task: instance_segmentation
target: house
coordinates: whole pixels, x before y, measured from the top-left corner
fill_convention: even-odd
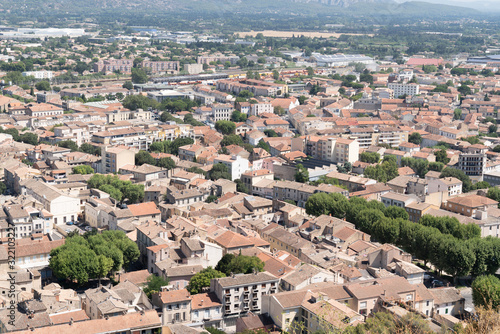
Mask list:
[[[50,185],[40,181],[32,179],[24,183],[23,187],[26,194],[32,196],[43,205],[43,208],[52,215],[52,220],[55,225],[60,225],[76,221],[79,214],[83,211],[82,208],[83,200],[78,197],[74,197],[70,195],[67,195],[58,189]]]
[[[309,264],[303,264],[303,265],[289,273],[281,277],[281,281],[280,283],[283,290],[286,291],[299,290],[304,288],[309,285],[321,282],[335,282],[334,273],[313,265]]]
[[[147,164],[144,164],[140,166],[130,165],[126,165],[119,168],[119,172],[124,175],[132,174],[135,182],[145,182],[157,179],[166,178],[168,171],[165,169]]]
[[[187,323],[191,321],[191,303],[192,297],[186,289],[163,291],[153,294],[152,299],[154,305],[162,310],[161,319],[162,325],[165,326],[171,324]]]
[[[233,181],[237,179],[240,179],[241,175],[250,169],[249,164],[249,160],[237,155],[233,156],[223,155],[221,154],[214,159],[214,164],[221,163],[225,165],[228,169],[231,175],[231,180]]]
[[[399,207],[404,208],[409,204],[416,201],[416,198],[410,196],[405,194],[397,193],[391,191],[383,195],[382,194],[381,200],[383,204],[387,207],[391,206],[395,206]]]
[[[197,327],[202,328],[210,327],[219,328],[224,328],[223,320],[222,303],[214,292],[210,292],[208,293],[201,293],[192,295],[191,304],[191,322],[190,326],[197,328]]]
[[[118,173],[121,167],[128,165],[135,165],[135,151],[129,147],[123,146],[119,146],[113,147],[103,146],[101,155],[102,157],[101,163],[98,172],[105,174],[112,173]]]
[[[447,192],[448,196],[450,197],[462,194],[462,181],[456,178],[452,177],[448,177],[442,178],[435,179],[428,183],[428,193],[443,192]]]
[[[442,203],[441,208],[445,210],[453,212],[469,217],[475,217],[478,211],[485,211],[489,208],[497,208],[498,202],[488,198],[484,196],[480,196],[475,194],[467,194],[467,195],[458,197],[450,198],[445,202]]]
[[[442,287],[438,288],[428,289],[434,298],[434,314],[441,315],[446,315],[459,316],[464,314],[465,300],[462,296],[459,290],[453,287]]]

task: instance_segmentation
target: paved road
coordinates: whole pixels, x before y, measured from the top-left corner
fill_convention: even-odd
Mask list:
[[[474,311],[474,307],[472,297],[472,290],[469,286],[468,288],[464,288],[460,289],[460,291],[462,295],[465,299],[465,309],[469,309],[469,308],[473,311]]]

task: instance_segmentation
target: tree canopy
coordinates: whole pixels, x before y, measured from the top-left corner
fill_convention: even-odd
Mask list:
[[[234,254],[229,253],[224,255],[218,263],[214,269],[228,276],[232,273],[235,274],[241,273],[246,274],[252,273],[254,270],[261,273],[264,269],[264,262],[255,256],[234,255]]]
[[[188,286],[185,288],[192,294],[197,294],[203,292],[204,288],[210,287],[210,283],[211,279],[217,278],[221,278],[226,276],[225,274],[217,270],[216,270],[209,266],[193,276],[190,280]]]

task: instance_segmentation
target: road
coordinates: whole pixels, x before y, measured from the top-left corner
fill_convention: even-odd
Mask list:
[[[472,296],[472,288],[469,287],[460,289],[462,295],[465,299],[465,304],[464,308],[467,310],[474,312],[474,306]]]

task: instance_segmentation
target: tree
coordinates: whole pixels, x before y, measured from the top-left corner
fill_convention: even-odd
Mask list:
[[[4,182],[0,181],[0,195],[4,194],[6,192],[7,188],[7,187]]]
[[[462,84],[461,86],[457,88],[457,89],[461,95],[466,96],[472,94],[472,91],[470,87],[466,84]]]
[[[264,132],[265,133],[267,137],[278,137],[278,134],[272,129],[268,129],[264,130]]]
[[[386,217],[395,219],[397,218],[401,218],[405,220],[409,220],[409,216],[406,210],[400,207],[394,206],[390,206],[386,208],[385,207],[384,214]]]
[[[149,153],[145,151],[141,150],[136,154],[135,155],[135,164],[139,166],[145,164],[154,165],[156,164],[156,160],[152,157],[150,153]]]
[[[231,273],[236,274],[240,273],[247,274],[252,273],[254,270],[261,273],[264,269],[264,262],[259,258],[255,256],[248,256],[240,255],[236,256],[232,254],[226,254],[218,263],[215,269],[223,273],[228,277]]]
[[[218,278],[227,277],[224,273],[216,270],[209,266],[193,276],[190,280],[188,286],[185,288],[192,294],[197,294],[203,292],[204,288],[210,287],[211,279]]]
[[[173,159],[169,157],[165,157],[167,158],[162,158],[158,160],[157,165],[159,167],[166,168],[164,169],[170,170],[175,168],[176,166],[176,165]]]
[[[472,284],[472,288],[473,302],[476,307],[481,306],[487,309],[491,309],[498,310],[500,306],[500,279],[493,275],[487,275],[476,278]]]
[[[210,195],[210,197],[209,195],[205,201],[207,203],[212,203],[217,201],[218,199],[218,197],[214,195]]]
[[[247,118],[247,115],[243,113],[242,113],[238,110],[234,110],[231,116],[231,120],[234,122],[245,122]]]
[[[225,135],[227,135],[234,134],[236,127],[235,123],[231,122],[232,121],[218,120],[215,125],[215,129]]]
[[[300,105],[304,105],[306,100],[307,100],[307,97],[303,95],[302,95],[298,97],[298,102],[299,100]]]
[[[450,159],[447,155],[447,151],[443,149],[442,149],[438,151],[434,153],[434,154],[436,158],[436,162],[440,162],[445,165],[448,163],[449,163]]]
[[[169,280],[154,274],[151,274],[151,275],[147,277],[147,283],[143,290],[150,299],[151,299],[153,294],[156,293],[160,292],[162,287],[170,285],[169,284]]]
[[[498,129],[497,125],[493,124],[488,127],[488,132],[491,134],[496,134]]]
[[[123,196],[122,192],[118,189],[109,184],[106,184],[99,187],[99,191],[100,190],[109,194],[111,198],[115,199],[117,201],[122,201]]]
[[[96,147],[91,144],[87,143],[83,143],[80,147],[79,149],[80,151],[88,154],[99,155],[101,154],[101,151],[99,147]]]
[[[223,147],[231,145],[240,145],[240,147],[243,143],[243,138],[242,140],[241,136],[235,134],[232,134],[224,136],[220,144]]]
[[[133,83],[139,84],[143,84],[148,82],[148,76],[145,70],[141,68],[132,68],[132,74],[131,78]]]
[[[440,178],[450,177],[454,177],[462,181],[463,191],[464,193],[469,192],[472,188],[472,183],[469,177],[463,171],[449,167],[445,167],[447,168],[444,168],[440,176]]]
[[[440,172],[442,171],[445,165],[443,163],[439,162],[430,162],[428,167],[429,169],[430,170]]]
[[[22,134],[21,134],[19,139],[21,142],[36,146],[38,143],[38,137],[35,133],[27,132]]]
[[[307,75],[311,77],[314,75],[314,69],[310,66],[308,67],[306,67]]]
[[[63,279],[67,279],[71,281],[76,282],[80,285],[87,283],[89,279],[97,276],[98,270],[97,256],[94,251],[89,248],[85,240],[82,242],[75,242],[70,240],[78,238],[84,239],[81,237],[73,237],[67,239],[67,242],[63,245],[52,250],[50,256],[49,265],[56,277]]]
[[[458,108],[457,107],[454,111],[454,119],[456,120],[460,120],[462,115],[462,110]]]
[[[67,148],[74,152],[78,151],[78,146],[74,141],[70,140],[65,140],[57,143],[57,146]]]
[[[415,132],[411,134],[408,139],[408,142],[418,145],[420,145],[421,144],[423,139],[422,138],[421,134],[417,132]]]
[[[239,192],[245,193],[247,194],[251,194],[250,190],[248,188],[245,184],[244,182],[239,179],[237,179],[236,181],[235,179],[236,186],[237,184],[237,189],[235,189]]]
[[[158,102],[145,96],[141,95],[128,95],[122,102],[123,106],[128,109],[133,110],[142,109],[147,110],[148,108],[157,109],[159,106]]]
[[[366,151],[360,154],[360,161],[368,163],[378,163],[380,159],[380,155],[378,153],[374,152],[368,152]]]
[[[258,148],[261,148],[268,152],[270,152],[270,145],[267,143],[262,139],[260,139],[257,145]]]
[[[273,70],[272,72],[273,76],[273,78],[275,81],[279,80],[279,76],[280,76],[279,72],[277,70]]]
[[[74,71],[78,72],[81,76],[85,71],[87,71],[91,69],[90,65],[84,62],[78,61],[74,67]]]
[[[221,163],[217,163],[216,165],[215,163],[209,173],[210,177],[211,180],[226,179],[231,180],[231,173],[226,165],[225,165]]]
[[[101,278],[106,277],[111,270],[113,266],[113,260],[103,255],[98,255],[96,259],[97,264],[96,273],[96,274],[99,279],[99,286],[101,283]]]
[[[132,90],[134,87],[132,82],[130,81],[125,81],[123,85],[122,84],[122,88],[129,89],[127,90]]]
[[[92,174],[94,173],[94,169],[91,167],[87,165],[81,165],[79,166],[73,167],[73,173],[76,174],[86,175],[87,174]]]
[[[296,167],[295,180],[296,182],[307,183],[309,180],[309,172],[307,168],[306,168],[301,164],[297,164]]]
[[[48,81],[44,80],[39,82],[38,81],[35,85],[35,88],[40,91],[50,91],[51,89],[50,83]]]

